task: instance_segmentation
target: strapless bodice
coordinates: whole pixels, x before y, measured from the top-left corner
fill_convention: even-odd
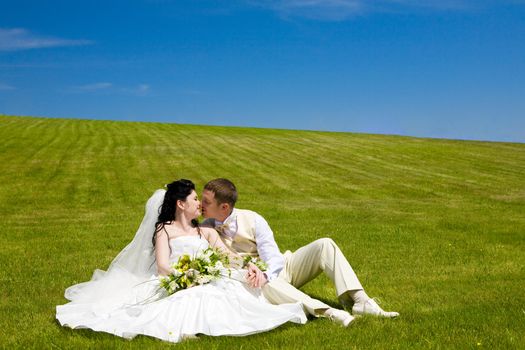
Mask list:
[[[171,251],[170,258],[170,262],[174,262],[178,261],[179,257],[185,254],[195,257],[197,253],[209,247],[208,242],[204,239],[197,235],[192,236],[180,236],[169,240]]]

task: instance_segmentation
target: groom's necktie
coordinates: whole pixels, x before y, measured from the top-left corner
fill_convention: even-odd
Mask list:
[[[221,235],[222,235],[228,238],[232,239],[235,235],[236,228],[232,227],[233,225],[232,221],[236,219],[231,219],[233,220],[228,220],[226,221],[222,224],[218,225],[215,227],[217,231],[221,233]]]

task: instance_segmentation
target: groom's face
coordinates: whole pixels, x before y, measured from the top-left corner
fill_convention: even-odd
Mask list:
[[[215,198],[214,192],[207,190],[203,190],[202,197],[202,205],[201,203],[202,211],[202,215],[206,218],[211,218],[220,219],[222,216],[222,211],[220,206]]]

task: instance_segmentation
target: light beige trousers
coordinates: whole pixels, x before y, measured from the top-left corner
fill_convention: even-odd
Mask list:
[[[294,252],[287,251],[284,255],[285,259],[285,265],[279,276],[264,286],[262,290],[265,297],[272,303],[277,304],[301,302],[306,313],[316,316],[331,307],[326,304],[309,296],[298,289],[299,288],[323,272],[331,279],[334,284],[338,296],[342,302],[348,302],[349,297],[347,291],[363,289],[355,273],[339,248],[331,238],[321,238],[301,248]]]

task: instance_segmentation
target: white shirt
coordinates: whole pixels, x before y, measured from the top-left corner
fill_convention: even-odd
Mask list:
[[[277,277],[283,268],[285,262],[284,257],[280,252],[271,229],[269,225],[261,215],[255,213],[255,238],[259,257],[269,266],[265,273],[267,277],[268,281],[270,281]],[[224,234],[233,239],[237,232],[237,224],[236,209],[234,208],[231,214],[222,222],[215,219],[215,227],[224,223],[228,225],[224,230]]]

